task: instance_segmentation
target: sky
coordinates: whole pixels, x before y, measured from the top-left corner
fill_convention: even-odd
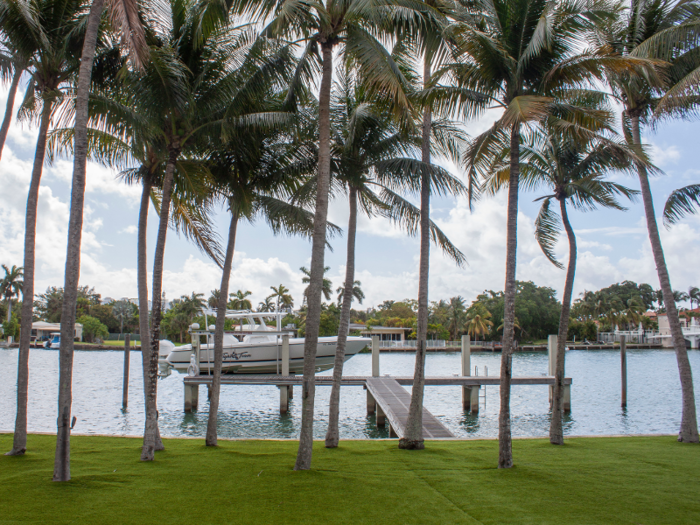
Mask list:
[[[88,167],[80,284],[92,286],[104,298],[136,298],[136,239],[140,187],[127,185],[118,180],[116,170],[91,163]],[[485,290],[503,290],[505,276],[506,198],[505,194],[479,200],[470,212],[465,198],[433,198],[430,216],[466,256],[469,263],[461,269],[434,249],[431,253],[429,300],[448,299],[459,294],[469,302]],[[570,219],[577,236],[579,250],[574,297],[586,290],[596,290],[627,279],[659,288],[640,199],[625,211],[570,212]],[[417,298],[419,245],[416,238],[411,238],[383,219],[359,217],[356,250],[356,279],[360,280],[366,297],[362,308],[376,306],[387,300]],[[250,290],[254,307],[271,292],[270,287],[282,284],[289,289],[299,307],[304,289],[299,268],[310,264],[311,242],[299,237],[275,237],[264,223],[243,223],[239,229],[229,290]],[[37,133],[34,125],[13,120],[0,162],[0,264],[23,265],[24,217]],[[49,286],[63,286],[72,167],[72,159],[58,159],[45,165],[40,189],[37,231],[35,293],[42,293]],[[654,178],[651,183],[658,218],[664,202],[673,189],[700,181],[700,122],[674,121],[644,135],[654,161],[666,174]],[[221,270],[191,243],[169,230],[165,254],[163,288],[168,300],[199,291],[207,297],[220,284]],[[522,192],[519,200],[517,278],[553,288],[560,299],[566,273],[553,266],[543,255],[534,237],[534,221],[540,205],[534,201],[541,193]],[[681,291],[700,284],[700,216],[690,216],[668,230],[659,226],[673,288]],[[334,290],[341,285],[345,275],[346,239],[343,235],[331,239],[332,250],[325,253]],[[349,205],[342,199],[330,201],[329,220],[346,230]],[[151,269],[158,217],[152,208],[149,215],[149,265]],[[466,125],[468,133],[477,134],[493,123],[493,113]],[[215,218],[217,232],[224,238],[230,219],[222,207]],[[621,174],[614,177],[616,181],[638,190],[637,178]],[[561,261],[567,262],[567,245],[563,236],[555,250]],[[0,109],[6,106],[7,88],[0,89]],[[20,89],[16,99],[16,108],[24,96]],[[456,168],[452,172],[460,178],[463,174]]]

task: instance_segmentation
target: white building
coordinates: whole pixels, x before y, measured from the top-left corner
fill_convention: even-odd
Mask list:
[[[37,321],[32,324],[32,336],[36,336],[38,340],[49,338],[51,333],[60,332],[62,326],[58,323],[50,323],[42,321]],[[82,341],[83,324],[76,323],[74,329],[74,337],[80,341]]]

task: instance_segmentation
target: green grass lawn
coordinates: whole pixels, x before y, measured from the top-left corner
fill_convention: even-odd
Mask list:
[[[589,438],[569,439],[564,447],[553,447],[544,440],[514,440],[515,467],[509,470],[496,470],[497,441],[428,442],[425,451],[399,451],[396,441],[343,441],[338,449],[328,450],[316,442],[312,471],[293,472],[297,443],[288,441],[222,441],[217,449],[207,449],[201,440],[166,439],[166,451],[157,453],[155,463],[139,462],[140,443],[139,439],[73,436],[72,441],[72,482],[55,484],[51,480],[55,441],[52,436],[29,436],[29,452],[23,457],[0,456],[0,524],[19,523],[181,524],[270,523],[474,524],[700,524],[700,446],[679,444],[671,437]],[[4,450],[10,450],[11,436],[3,433],[0,443]]]

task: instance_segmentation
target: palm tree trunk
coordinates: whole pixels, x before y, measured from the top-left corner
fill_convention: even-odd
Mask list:
[[[61,323],[61,336],[59,368],[59,391],[56,450],[53,481],[70,481],[70,420],[72,400],[72,378],[77,290],[80,272],[80,255],[81,247],[88,139],[87,133],[89,91],[97,37],[104,0],[93,0],[91,7],[81,56],[75,110],[74,143],[74,158],[68,238]]]
[[[576,238],[568,218],[565,199],[559,200],[562,220],[566,231],[569,244],[569,258],[564,292],[562,300],[562,308],[560,316],[556,359],[555,380],[552,405],[552,414],[550,428],[550,443],[560,445],[564,443],[563,432],[563,402],[565,367],[565,348],[568,331],[571,302],[576,267],[577,253]]]
[[[148,372],[148,384],[149,390],[146,395],[146,417],[143,446],[141,457],[141,461],[152,461],[156,450],[158,429],[157,396],[157,381],[159,350],[160,327],[162,312],[162,277],[164,254],[170,207],[174,172],[177,159],[179,155],[179,148],[173,148],[170,152],[163,182],[159,227],[154,259],[152,294],[152,308]]]
[[[678,365],[682,392],[682,415],[678,441],[695,443],[699,441],[696,409],[692,376],[692,372],[680,323],[658,230],[646,168],[639,163],[637,166],[650,242],[665,305]],[[639,116],[629,112],[631,121],[634,144],[641,145],[641,137],[639,121]]]
[[[7,322],[9,323],[11,319],[12,311],[12,298],[9,298],[8,303]]]
[[[350,310],[353,297],[353,293],[355,266],[355,248],[357,217],[357,189],[351,186],[349,193],[349,218],[347,238],[346,273],[342,307],[340,316],[338,337],[334,365],[332,386],[329,409],[329,424],[325,439],[325,447],[330,448],[338,447],[339,437],[339,402],[345,353],[349,327]]]
[[[235,247],[237,227],[239,216],[238,211],[232,211],[232,215],[229,229],[228,242],[220,288],[221,293],[219,297],[214,342],[214,372],[212,380],[206,438],[206,446],[217,446],[217,425],[221,380],[223,353],[223,343],[226,314],[227,301],[232,263]]]
[[[419,272],[416,357],[411,398],[405,432],[404,436],[399,440],[399,449],[424,449],[424,443],[422,429],[422,420],[425,374],[425,361],[427,342],[428,316],[428,295],[430,240],[430,178],[426,168],[424,169],[421,178],[420,231],[420,253]],[[423,114],[422,131],[422,161],[426,167],[431,164],[430,150],[432,118],[431,108],[426,107]],[[424,61],[424,87],[428,85],[431,75],[431,65],[427,55]]]
[[[12,118],[15,97],[21,77],[24,72],[24,68],[19,68],[15,70],[11,83],[8,95],[8,99],[6,105],[6,111],[0,129],[0,158],[1,158],[4,146]]]
[[[321,42],[323,62],[322,67],[322,76],[319,95],[319,170],[312,247],[312,256],[310,268],[310,279],[307,298],[307,311],[304,353],[304,369],[302,395],[302,421],[298,453],[294,470],[307,470],[311,468],[313,437],[313,427],[315,388],[315,366],[320,320],[326,238],[326,228],[330,179],[330,164],[331,160],[330,143],[330,100],[332,79],[333,43]]]
[[[516,288],[515,280],[516,272],[517,244],[517,224],[518,204],[520,125],[514,124],[511,132],[510,157],[510,172],[508,196],[506,274],[504,298],[505,305],[504,312],[502,353],[500,377],[499,447],[499,468],[509,468],[513,466],[510,412],[510,394],[512,370],[512,355],[514,340],[514,308]]]
[[[137,276],[139,311],[139,326],[142,361],[144,396],[144,402],[146,405],[150,388],[149,376],[150,356],[150,329],[148,299],[147,268],[147,225],[152,183],[149,174],[143,177],[143,187],[139,213],[137,251]],[[156,437],[155,450],[164,450],[160,436],[158,424],[156,419]]]
[[[27,440],[28,363],[33,314],[36,224],[39,189],[45,155],[47,134],[50,122],[54,99],[52,96],[43,99],[43,105],[27,202],[25,221],[23,296],[21,312],[21,320],[17,383],[17,411],[13,441],[13,449],[5,455],[21,455],[25,453]]]

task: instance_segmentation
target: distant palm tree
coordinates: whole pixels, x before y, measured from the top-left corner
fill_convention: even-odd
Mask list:
[[[322,281],[322,293],[326,300],[330,301],[332,294],[332,281],[324,276]],[[311,275],[309,270],[305,267],[300,267],[300,271],[305,275],[302,278],[302,283],[305,284],[310,285],[311,279]],[[304,291],[304,302],[306,301],[310,286],[308,286]],[[330,267],[325,266],[323,270],[324,275],[330,270]]]
[[[133,316],[133,306],[131,302],[126,300],[120,300],[111,303],[112,309],[112,314],[120,320],[120,334],[123,334],[123,326],[126,319],[127,323]]]
[[[359,304],[361,304],[365,297],[364,293],[361,288],[361,283],[358,279],[353,281],[352,294],[353,298],[358,301]],[[345,287],[341,286],[336,289],[337,297],[337,302],[339,306],[342,302],[344,295]]]
[[[264,300],[259,303],[258,307],[258,311],[261,312],[273,312],[275,309],[275,304],[272,300],[271,297],[266,297]]]
[[[220,291],[219,289],[215,289],[211,291],[211,295],[208,299],[207,304],[209,308],[213,309],[217,308],[218,303],[220,295]]]
[[[489,318],[491,317],[491,313],[484,309],[482,312],[472,314],[467,320],[466,327],[467,325],[467,333],[476,340],[489,333],[493,323]]]
[[[693,303],[694,301],[697,306],[700,306],[700,288],[692,286],[688,290],[687,295],[688,293],[688,300],[690,301],[691,305],[691,311],[693,308]]]
[[[281,305],[285,306],[286,305],[293,304],[293,301],[288,289],[283,285],[281,284],[277,287],[271,286],[273,293],[268,296],[267,299],[272,299],[276,301],[276,311],[279,312]]]
[[[3,263],[2,268],[5,272],[5,275],[0,282],[0,297],[4,297],[6,299],[8,307],[7,316],[7,321],[10,322],[12,311],[12,300],[14,296],[19,297],[23,287],[23,268],[13,265],[11,269]]]
[[[247,297],[253,294],[249,291],[243,292],[242,290],[238,290],[235,294],[231,292],[229,295],[230,299],[226,307],[233,310],[251,310],[252,306],[251,302]]]
[[[466,323],[467,322],[465,309],[464,300],[461,296],[457,296],[450,299],[448,307],[448,324],[446,328],[450,333],[451,340],[457,340],[458,334],[463,330]]]

